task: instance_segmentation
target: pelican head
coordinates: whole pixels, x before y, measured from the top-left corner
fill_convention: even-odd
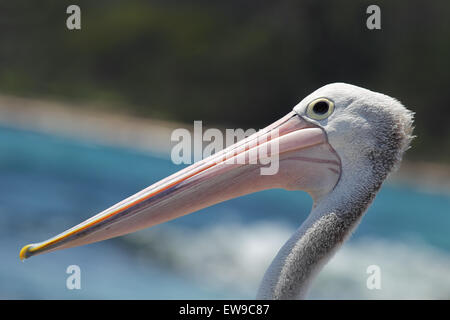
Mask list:
[[[341,163],[341,176],[339,184],[348,188],[350,183],[362,185],[366,187],[371,184],[378,188],[390,172],[396,169],[400,163],[403,153],[409,146],[412,136],[413,113],[407,109],[397,100],[389,96],[352,85],[341,83],[333,83],[320,88],[302,100],[294,109],[297,114],[323,129],[326,134],[329,143],[339,156]]]
[[[275,299],[303,298],[313,278],[355,228],[388,174],[398,165],[411,140],[413,116],[400,102],[388,96],[355,86],[342,83],[333,83],[325,86],[308,95],[284,117],[249,137],[156,183],[60,234],[43,242],[26,245],[20,252],[21,259],[48,252],[91,243],[126,234],[170,220],[226,200],[261,190],[275,188],[307,191],[312,197],[315,203],[309,216],[281,249],[265,274],[258,292],[258,298]],[[267,159],[274,159],[274,155],[279,163],[277,171],[271,174],[261,174]]]

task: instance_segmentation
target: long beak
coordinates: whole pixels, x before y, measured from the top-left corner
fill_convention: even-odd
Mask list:
[[[265,189],[276,188],[307,191],[315,200],[333,189],[339,179],[341,166],[339,157],[328,143],[326,133],[319,127],[307,121],[295,113],[291,112],[284,117],[266,128],[231,146],[160,181],[62,233],[45,241],[25,246],[19,253],[22,260],[34,255],[96,242],[126,234],[174,219],[226,200]]]

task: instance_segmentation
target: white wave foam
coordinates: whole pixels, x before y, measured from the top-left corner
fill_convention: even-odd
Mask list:
[[[165,226],[158,229],[151,229],[126,237],[127,242],[133,244],[148,257],[189,277],[205,285],[235,293],[237,298],[253,298],[264,273],[278,250],[293,232],[292,228],[276,223],[267,222],[243,226],[237,223],[228,223],[198,230],[179,228]],[[309,299],[450,299],[450,255],[414,241],[402,242],[395,242],[377,239],[366,239],[347,243],[343,247],[323,270],[313,284],[309,295]],[[381,270],[381,290],[369,290],[365,284],[370,275],[366,273],[368,265],[378,265]]]

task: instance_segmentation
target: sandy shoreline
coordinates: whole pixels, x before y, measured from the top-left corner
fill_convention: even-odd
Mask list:
[[[0,125],[25,129],[89,140],[104,144],[130,147],[153,152],[165,154],[171,153],[170,137],[173,130],[187,125],[148,119],[143,119],[126,115],[120,115],[97,111],[91,107],[73,105],[65,103],[0,95]]]
[[[185,128],[192,131],[193,125],[189,124],[170,122],[135,117],[123,114],[111,114],[106,112],[96,111],[92,108],[59,102],[0,95],[0,125],[43,132],[92,141],[103,144],[134,148],[140,150],[163,155],[169,155],[173,144],[170,139],[174,129]],[[389,178],[391,182],[413,185],[439,192],[450,193],[450,165],[425,162],[417,162],[403,161],[400,169]]]

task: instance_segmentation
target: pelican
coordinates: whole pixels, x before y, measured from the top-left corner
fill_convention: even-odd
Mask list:
[[[276,188],[307,191],[313,200],[313,207],[308,217],[281,248],[265,273],[257,294],[257,299],[301,299],[305,297],[313,279],[356,228],[388,174],[398,167],[404,152],[409,146],[412,136],[413,113],[392,97],[346,83],[333,83],[321,87],[298,103],[286,116],[247,138],[160,181],[56,236],[45,241],[24,246],[20,252],[21,259],[48,252],[87,244],[119,236],[171,220],[226,200],[265,189]],[[249,160],[270,155],[260,152],[264,148],[275,150],[279,163],[278,172],[270,175],[261,174],[262,161],[229,161],[239,157]]]

